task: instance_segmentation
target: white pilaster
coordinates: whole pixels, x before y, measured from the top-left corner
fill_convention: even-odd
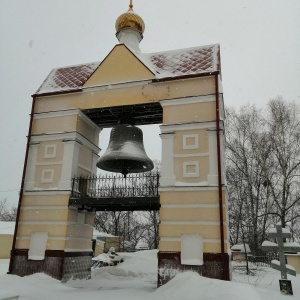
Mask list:
[[[62,167],[61,176],[59,184],[59,189],[66,190],[67,190],[71,189],[71,185],[72,179],[76,173],[78,164],[80,147],[80,143],[76,140],[65,140],[67,141],[63,141],[64,145],[63,159],[63,163]]]
[[[218,184],[218,166],[217,147],[217,140],[216,133],[215,129],[214,131],[208,130],[210,131],[207,131],[209,146],[209,172],[207,180],[209,186],[210,185],[214,185]]]
[[[35,184],[34,175],[35,177],[35,169],[37,161],[37,156],[38,150],[40,143],[32,143],[34,144],[30,144],[29,149],[27,162],[27,166],[25,179],[24,188],[26,190],[31,190],[34,188]]]
[[[174,143],[174,138],[175,134],[172,132],[168,133],[164,133],[160,135],[160,136],[162,140],[162,159],[161,174],[160,185],[161,187],[168,186],[173,186],[175,185],[174,164],[174,149],[173,151]]]
[[[96,164],[99,157],[99,155],[97,153],[93,152],[92,153],[92,165],[91,170],[92,168],[92,174],[96,174],[97,173],[97,169]]]
[[[225,157],[225,138],[224,133],[222,130],[220,133],[221,155],[221,164],[222,178],[222,182],[223,184],[227,184],[226,178],[226,174]]]

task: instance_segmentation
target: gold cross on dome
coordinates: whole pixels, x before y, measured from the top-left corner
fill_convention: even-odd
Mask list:
[[[130,0],[129,8],[132,9],[133,7],[132,0]]]

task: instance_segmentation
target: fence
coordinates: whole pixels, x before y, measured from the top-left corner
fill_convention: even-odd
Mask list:
[[[155,172],[148,172],[146,173],[128,174],[125,179],[122,175],[117,175],[115,174],[111,175],[109,174],[97,176],[91,176],[83,177],[81,176],[73,178],[71,198],[114,198],[137,197],[154,197],[158,196],[159,174]]]
[[[274,260],[279,260],[279,256],[277,255],[274,255],[270,256],[248,256],[248,262],[253,264],[254,265],[258,267],[271,267],[271,261]]]

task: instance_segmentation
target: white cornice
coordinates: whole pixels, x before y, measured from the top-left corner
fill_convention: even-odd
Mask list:
[[[161,204],[161,208],[172,208],[174,209],[179,208],[183,209],[184,208],[219,208],[219,204]],[[223,205],[221,206],[225,207],[227,206]]]
[[[34,113],[33,119],[42,119],[46,118],[61,117],[69,116],[74,115],[78,115],[80,111],[79,109],[69,109],[67,110],[50,111],[48,112]]]
[[[194,154],[176,154],[175,153],[174,158],[181,158],[196,157],[202,157],[209,156],[209,153],[196,153]]]
[[[184,220],[186,221],[161,221],[160,224],[163,225],[194,225],[211,226],[220,226],[220,222],[210,221],[188,221]],[[226,225],[225,221],[224,223],[223,221],[224,225]]]
[[[66,110],[52,111],[47,112],[35,113],[33,117],[34,120],[43,119],[60,117],[73,116],[77,116],[77,115],[84,119],[88,124],[94,128],[97,128],[100,132],[101,128],[99,126],[90,119],[79,109],[70,109]]]
[[[211,94],[209,95],[203,95],[188,97],[173,99],[167,100],[163,100],[159,101],[162,107],[169,106],[173,106],[191,104],[200,103],[211,102],[215,102],[216,100],[216,96],[215,94]],[[219,94],[219,98],[222,98],[222,94]]]
[[[24,210],[38,210],[36,209],[43,210],[68,210],[69,208],[69,207],[65,205],[63,206],[46,206],[42,205],[32,206],[26,205],[28,206],[23,206],[19,209]]]
[[[24,195],[29,195],[34,196],[38,195],[45,196],[51,196],[66,195],[70,195],[71,191],[70,189],[68,190],[56,190],[58,189],[52,190],[46,190],[43,189],[39,190],[28,190],[24,191]]]
[[[214,121],[209,121],[205,122],[198,122],[184,123],[170,124],[160,125],[160,128],[162,133],[166,133],[181,130],[185,130],[204,129],[210,129],[215,130],[216,128],[216,122]]]
[[[70,132],[59,132],[48,134],[44,134],[32,135],[31,138],[31,142],[41,142],[57,140],[70,141],[78,142],[88,147],[93,151],[97,153],[101,151],[101,149],[76,131],[72,131]]]
[[[162,237],[161,236],[160,241],[171,242],[179,242],[181,241],[181,237]],[[203,239],[203,242],[208,243],[221,243],[221,240],[219,239]],[[228,240],[226,239],[223,241],[226,243],[228,243]]]
[[[96,92],[99,91],[116,89],[140,86],[152,83],[152,79],[147,79],[145,80],[140,80],[127,82],[123,82],[107,84],[100,85],[88,87],[83,87],[82,91],[88,93],[92,92]]]
[[[174,191],[178,192],[197,191],[216,191],[218,190],[218,186],[181,186],[177,186],[173,187],[159,187],[159,191],[162,192],[174,192]],[[225,187],[222,187],[222,190],[225,190]]]

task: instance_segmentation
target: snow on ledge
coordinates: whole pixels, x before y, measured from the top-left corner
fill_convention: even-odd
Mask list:
[[[273,242],[268,241],[264,241],[262,244],[262,246],[277,246],[279,245]]]

